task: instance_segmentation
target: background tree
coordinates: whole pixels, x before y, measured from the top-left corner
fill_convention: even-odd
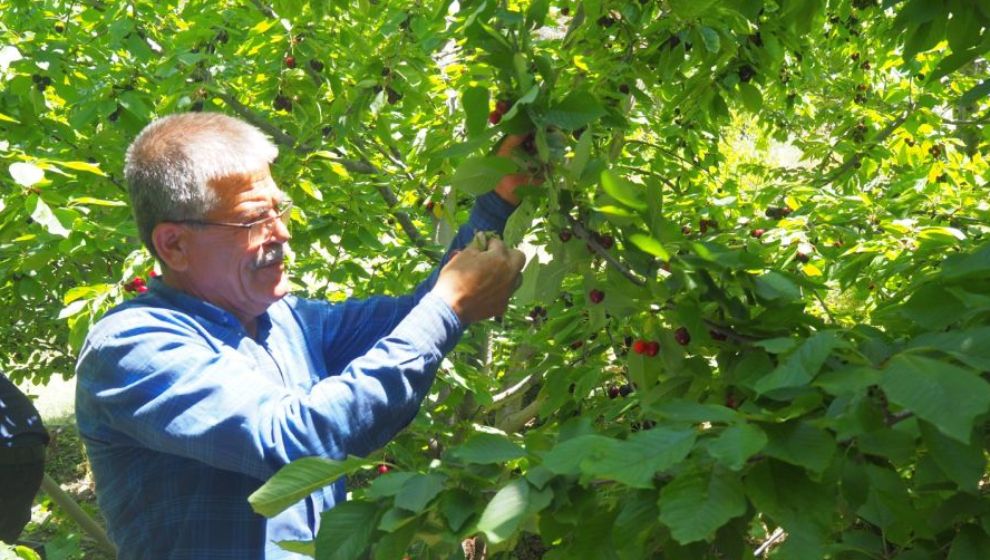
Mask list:
[[[317,542],[287,544],[324,558],[493,556],[565,558],[733,558],[767,554],[781,558],[978,558],[990,545],[990,504],[985,495],[990,356],[987,174],[990,7],[962,0],[732,0],[464,2],[33,2],[0,0],[0,152],[10,173],[0,176],[0,290],[9,320],[1,324],[7,371],[43,382],[52,374],[71,375],[72,353],[91,322],[110,306],[138,292],[153,263],[137,243],[120,174],[124,147],[154,115],[211,109],[239,115],[266,130],[283,149],[274,173],[296,201],[292,268],[298,292],[328,299],[405,291],[428,272],[451,224],[503,173],[524,168],[543,177],[512,218],[505,237],[534,253],[514,306],[501,322],[476,326],[443,369],[417,422],[380,456],[337,463],[305,459],[275,478],[252,503],[266,515],[342,474],[372,481],[327,515]],[[513,160],[490,157],[494,143],[505,133],[533,133]]]

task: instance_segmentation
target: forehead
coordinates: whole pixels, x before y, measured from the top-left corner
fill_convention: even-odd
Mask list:
[[[255,172],[229,176],[211,181],[210,185],[214,190],[218,198],[218,209],[232,209],[244,206],[266,205],[271,206],[272,202],[277,202],[283,195],[271,175],[270,171],[267,167]]]

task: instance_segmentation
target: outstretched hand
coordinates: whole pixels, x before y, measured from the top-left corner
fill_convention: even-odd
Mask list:
[[[525,185],[539,185],[543,180],[528,173],[515,173],[504,176],[499,182],[494,190],[502,199],[514,205],[517,205],[521,202],[515,192],[518,187]],[[502,157],[511,158],[513,150],[523,145],[527,138],[527,135],[508,135],[499,146],[496,155]]]
[[[456,313],[464,325],[504,314],[509,298],[518,286],[521,272],[525,263],[525,255],[520,251],[508,248],[499,238],[488,238],[482,231],[475,235],[478,244],[472,242],[464,249],[454,255],[441,271],[433,291],[446,301]]]

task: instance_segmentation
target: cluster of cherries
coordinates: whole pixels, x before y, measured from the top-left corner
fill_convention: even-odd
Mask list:
[[[127,292],[131,292],[141,294],[146,293],[148,290],[147,284],[144,278],[139,276],[135,277],[124,285],[124,290]],[[151,278],[158,276],[158,273],[153,270],[147,275]]]
[[[634,341],[631,347],[632,351],[637,354],[653,357],[657,355],[660,347],[658,341],[648,341],[639,339]]]
[[[503,116],[508,112],[511,107],[511,103],[507,100],[498,100],[495,109],[489,113],[489,122],[493,125],[498,125]]]

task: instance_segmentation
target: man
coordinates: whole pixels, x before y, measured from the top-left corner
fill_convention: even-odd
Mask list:
[[[44,474],[45,448],[49,441],[49,436],[36,409],[31,402],[4,374],[0,373],[0,505],[0,540],[9,544],[15,543],[31,516],[31,508]]]
[[[151,281],[148,292],[113,309],[91,329],[78,360],[77,417],[96,480],[98,500],[121,558],[251,559],[296,557],[279,549],[276,541],[314,539],[320,514],[346,498],[343,481],[314,494],[270,520],[252,513],[246,498],[283,465],[306,455],[342,459],[348,455],[365,456],[384,445],[414,418],[444,355],[453,349],[466,325],[502,313],[524,263],[522,254],[493,239],[485,249],[464,248],[478,230],[501,231],[517,200],[514,191],[526,178],[511,175],[475,203],[469,223],[460,229],[441,266],[410,295],[333,304],[290,296],[283,260],[292,206],[269,173],[278,150],[255,127],[221,114],[195,113],[166,117],[149,124],[128,149],[125,171],[139,235],[164,272]],[[522,140],[514,137],[499,149],[504,155]]]

